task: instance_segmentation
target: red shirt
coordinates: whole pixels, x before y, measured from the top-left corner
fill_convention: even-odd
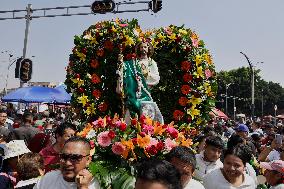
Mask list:
[[[43,149],[39,152],[41,156],[42,156],[44,160],[44,164],[46,172],[60,168],[59,167],[59,161],[60,163],[59,153],[57,153],[54,149],[52,144],[51,146],[49,146]]]

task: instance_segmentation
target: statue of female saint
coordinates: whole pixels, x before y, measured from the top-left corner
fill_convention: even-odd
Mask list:
[[[158,70],[157,64],[151,57],[153,54],[153,48],[151,44],[147,42],[140,42],[136,47],[136,53],[137,57],[127,61],[123,61],[123,57],[122,54],[119,55],[118,60],[120,64],[118,72],[119,77],[117,87],[117,92],[122,95],[125,109],[125,112],[124,112],[126,120],[129,119],[137,114],[139,116],[144,115],[162,123],[164,122],[160,111],[156,103],[154,102],[150,92],[151,88],[159,83],[160,78]]]

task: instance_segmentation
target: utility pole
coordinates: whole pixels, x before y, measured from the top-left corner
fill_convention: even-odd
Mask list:
[[[230,84],[226,84],[225,89],[226,89],[225,92],[226,93],[225,96],[225,110],[227,117],[228,115],[228,90],[229,86],[233,83],[228,83]]]
[[[31,18],[32,9],[31,8],[31,4],[28,4],[28,7],[26,9],[27,13],[25,17],[26,21],[25,36],[24,40],[23,55],[23,59],[27,58],[26,57],[27,50],[28,38],[30,24]],[[24,85],[24,81],[23,83],[20,79],[20,87],[21,89]]]

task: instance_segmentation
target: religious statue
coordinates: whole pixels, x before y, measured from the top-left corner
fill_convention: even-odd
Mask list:
[[[123,56],[121,53],[118,58],[119,63],[117,88],[117,92],[122,96],[125,110],[124,113],[127,121],[130,117],[134,117],[136,114],[140,116],[144,115],[162,123],[164,122],[162,115],[156,103],[154,102],[150,92],[151,87],[158,84],[160,79],[157,64],[151,57],[153,54],[153,48],[151,44],[147,42],[141,42],[136,47],[136,53],[137,57],[127,61],[123,61]]]

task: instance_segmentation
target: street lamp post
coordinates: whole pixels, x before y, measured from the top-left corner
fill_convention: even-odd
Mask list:
[[[225,92],[225,110],[227,116],[228,114],[228,90],[229,86],[233,83],[228,83],[230,84],[226,84],[225,89],[226,89]]]

